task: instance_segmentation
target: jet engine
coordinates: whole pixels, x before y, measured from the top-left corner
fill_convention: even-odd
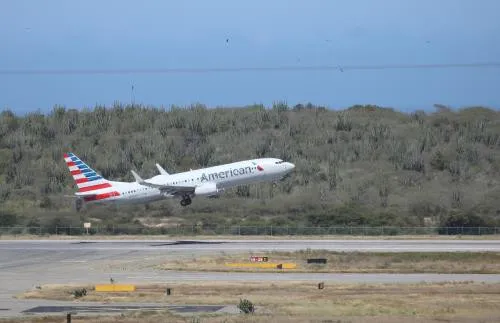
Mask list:
[[[206,183],[196,187],[195,192],[194,192],[196,196],[203,196],[212,197],[217,196],[225,190],[221,189],[218,189],[215,183]]]

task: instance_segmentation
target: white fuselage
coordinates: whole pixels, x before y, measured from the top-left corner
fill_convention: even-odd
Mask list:
[[[216,187],[218,192],[230,188],[237,186],[269,181],[275,181],[280,179],[294,169],[294,165],[274,158],[262,158],[260,159],[248,160],[174,174],[166,175],[158,175],[146,180],[147,182],[152,184],[184,187],[191,186],[198,188],[209,187]],[[89,199],[85,199],[87,203],[103,203],[126,204],[146,203],[160,200],[174,195],[166,194],[159,189],[140,184],[136,182],[110,182],[113,186],[96,191],[98,198]],[[198,194],[192,194],[193,197]]]

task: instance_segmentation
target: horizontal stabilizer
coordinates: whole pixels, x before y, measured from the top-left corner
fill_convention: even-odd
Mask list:
[[[75,194],[74,192],[75,196],[80,197],[92,197],[98,195],[95,193],[88,192],[90,193],[84,192],[76,192]]]

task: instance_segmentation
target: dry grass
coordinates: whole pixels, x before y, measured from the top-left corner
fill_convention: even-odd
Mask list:
[[[457,252],[417,253],[413,252],[397,253],[373,253],[351,252],[339,252],[315,250],[307,250],[294,252],[266,252],[252,254],[258,256],[269,256],[269,262],[275,263],[286,262],[297,262],[297,269],[287,270],[297,272],[332,272],[355,273],[490,273],[500,273],[500,253],[487,252],[481,253]],[[157,266],[156,269],[173,270],[202,271],[275,271],[278,269],[245,268],[229,267],[224,264],[233,263],[249,262],[250,253],[233,255],[222,253],[217,256],[190,257],[169,261]],[[307,264],[307,258],[327,258],[327,265]]]
[[[460,283],[426,284],[407,285],[403,284],[350,285],[336,284],[326,284],[325,289],[319,290],[315,283],[293,282],[261,283],[238,283],[193,282],[138,286],[138,291],[134,293],[97,293],[90,290],[87,296],[80,299],[84,301],[119,302],[155,302],[173,304],[236,304],[241,297],[253,301],[260,313],[250,316],[222,314],[217,316],[203,315],[198,322],[324,322],[328,320],[335,322],[398,322],[500,322],[500,311],[498,307],[500,300],[500,284],[476,284],[465,282]],[[76,319],[74,322],[143,322],[191,322],[192,318],[175,317],[168,313],[156,314],[136,314],[119,317],[107,317]],[[73,300],[69,293],[76,287],[53,285],[25,293],[22,298],[44,298],[62,300]],[[30,318],[27,322],[51,322],[44,318],[36,319]],[[167,286],[172,288],[172,295],[166,296],[163,292]]]
[[[73,316],[72,321],[74,323],[154,323],[164,322],[167,323],[262,323],[302,323],[306,322],[317,323],[364,323],[369,322],[378,323],[441,323],[445,322],[462,323],[478,322],[483,323],[497,323],[496,316],[489,318],[487,317],[481,318],[479,322],[467,317],[450,320],[438,318],[434,319],[430,318],[414,317],[410,318],[406,317],[390,316],[382,316],[372,317],[367,321],[367,317],[351,317],[347,318],[337,317],[333,317],[322,319],[312,319],[308,316],[298,317],[294,317],[283,315],[259,315],[227,317],[198,317],[188,318],[176,317],[169,314],[164,314],[150,313],[148,314],[140,313],[116,317],[101,316],[95,317],[83,317]],[[4,323],[61,323],[66,322],[63,316],[56,317],[30,318],[15,320],[0,321]]]
[[[190,235],[186,236],[180,235],[74,235],[70,236],[64,235],[45,235],[41,236],[37,235],[20,234],[18,235],[6,234],[0,236],[0,240],[96,240],[176,240],[500,240],[500,235],[407,235],[377,236],[337,235],[327,235],[291,236],[280,235],[276,236],[262,235],[253,236],[249,235],[239,236],[241,235]]]

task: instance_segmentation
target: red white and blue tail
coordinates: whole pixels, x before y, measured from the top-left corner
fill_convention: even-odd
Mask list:
[[[78,158],[77,156],[72,153],[65,153],[64,156],[65,161],[76,184],[79,192],[86,192],[112,187],[112,183],[105,179],[95,171]]]

